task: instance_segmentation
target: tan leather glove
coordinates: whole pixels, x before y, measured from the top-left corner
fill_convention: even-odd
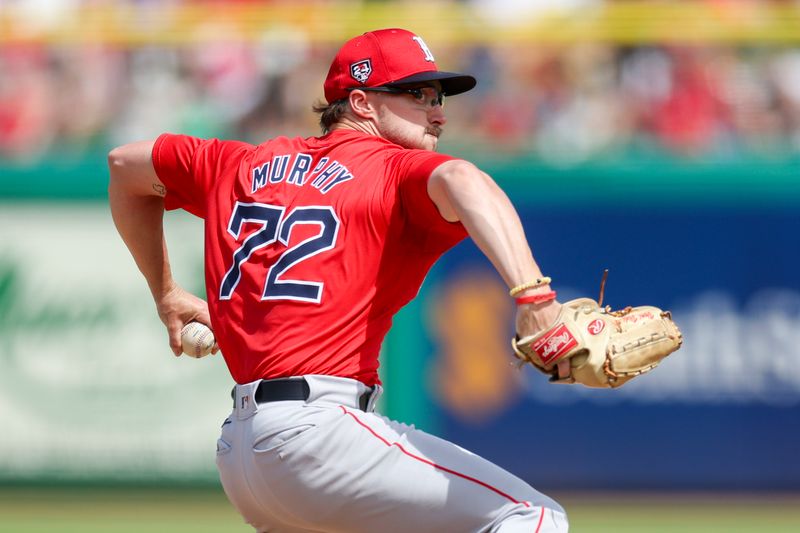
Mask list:
[[[551,381],[557,383],[579,383],[589,387],[608,388],[618,387],[635,377],[653,369],[668,355],[678,349],[682,342],[682,335],[668,312],[652,306],[628,307],[619,311],[611,311],[609,307],[601,308],[596,301],[589,298],[581,298],[564,303],[560,313],[553,326],[534,335],[523,338],[513,338],[512,345],[516,356],[524,362],[529,362],[542,372],[551,376]],[[558,361],[569,358],[571,370],[570,378],[559,379],[556,368]]]

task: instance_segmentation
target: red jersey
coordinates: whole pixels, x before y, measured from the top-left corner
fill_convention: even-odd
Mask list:
[[[206,140],[188,136],[165,134],[157,138],[151,155],[156,172],[167,188],[166,209],[183,208],[205,220],[205,266],[206,288],[213,329],[232,376],[237,383],[304,374],[321,374],[352,378],[372,386],[379,382],[377,371],[380,346],[391,325],[393,315],[416,295],[428,270],[443,253],[467,235],[462,224],[445,222],[427,193],[427,180],[434,168],[453,157],[427,151],[405,149],[381,138],[354,131],[338,130],[319,138],[277,138],[257,146],[237,141]]]

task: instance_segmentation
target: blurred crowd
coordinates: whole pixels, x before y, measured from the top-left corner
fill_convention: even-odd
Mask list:
[[[735,157],[738,153],[787,154],[800,149],[800,49],[787,47],[679,46],[624,46],[590,43],[553,46],[500,44],[459,46],[437,44],[433,36],[428,39],[441,69],[473,73],[480,81],[475,91],[446,101],[448,120],[443,143],[454,151],[460,146],[499,154],[526,154],[560,165],[645,151],[665,152],[684,157]],[[124,47],[98,44],[59,46],[41,45],[0,45],[0,159],[29,160],[56,153],[82,154],[169,131],[257,142],[276,135],[312,135],[319,130],[310,106],[322,98],[322,83],[337,46],[313,43],[304,34],[287,30],[267,33],[258,44],[231,41],[204,45]]]

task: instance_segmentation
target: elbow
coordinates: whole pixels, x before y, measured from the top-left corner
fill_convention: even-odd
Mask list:
[[[125,151],[124,147],[116,147],[109,152],[107,158],[108,167],[110,172],[112,176],[120,171],[125,165]]]
[[[109,171],[109,189],[111,189],[117,180],[121,177],[120,174],[124,166],[124,157],[122,147],[118,147],[113,149],[108,153],[107,160]]]
[[[106,157],[109,170],[109,191],[116,189],[120,191],[124,190],[136,195],[148,195],[153,194],[153,184],[158,182],[151,159],[152,142],[146,141],[119,146],[111,150]]]
[[[118,191],[121,184],[122,173],[125,163],[124,151],[121,146],[113,149],[108,153],[107,160],[109,171],[109,178],[107,191],[110,199],[114,197]]]
[[[121,150],[118,147],[113,149],[108,153],[107,160],[109,171],[108,193],[110,198],[114,194],[115,188],[118,183],[119,175],[119,169],[123,166]]]
[[[481,194],[492,180],[488,175],[472,163],[464,160],[453,160],[443,165],[443,171],[440,177],[443,187],[451,194],[455,193],[468,194]]]
[[[136,145],[123,145],[112,149],[107,156],[107,161],[109,172],[110,182],[123,181],[131,178],[135,178],[137,174],[141,172],[141,158],[137,152]]]
[[[455,180],[467,178],[470,176],[481,174],[481,171],[472,163],[465,160],[458,159],[456,160],[452,160],[442,165],[443,177],[448,180]]]
[[[108,192],[110,196],[130,187],[131,183],[131,179],[134,175],[134,161],[131,160],[131,155],[124,145],[113,149],[107,154],[107,162],[109,171]]]
[[[451,222],[462,220],[466,209],[470,206],[479,204],[484,201],[488,191],[487,180],[491,181],[488,175],[483,172],[470,162],[462,160],[451,160],[439,166],[431,175],[428,185],[428,193],[444,219]]]
[[[452,160],[442,165],[436,172],[438,178],[446,189],[460,188],[467,187],[481,177],[483,173],[471,162],[463,160]]]

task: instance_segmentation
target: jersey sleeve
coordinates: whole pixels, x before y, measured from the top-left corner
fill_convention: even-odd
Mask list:
[[[405,150],[389,156],[389,166],[397,181],[400,201],[409,221],[415,226],[422,227],[429,231],[451,234],[455,236],[466,236],[466,231],[460,222],[450,223],[442,217],[427,191],[428,180],[432,172],[441,164],[456,159],[451,156],[423,150]]]
[[[224,165],[237,164],[240,158],[234,157],[236,153],[247,149],[250,145],[236,141],[221,141],[217,139],[203,139],[185,135],[163,134],[157,138],[152,150],[152,161],[157,175],[167,189],[165,200],[165,208],[169,210],[182,208],[204,219],[206,212],[206,199]]]

